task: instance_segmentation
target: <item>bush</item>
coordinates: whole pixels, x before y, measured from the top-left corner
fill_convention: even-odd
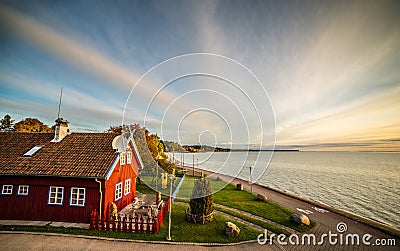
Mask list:
[[[192,196],[189,203],[190,209],[187,215],[187,219],[191,221],[198,222],[202,222],[202,223],[213,220],[213,210],[214,212],[213,199],[212,190],[210,182],[204,178],[200,178],[196,180],[193,189]]]

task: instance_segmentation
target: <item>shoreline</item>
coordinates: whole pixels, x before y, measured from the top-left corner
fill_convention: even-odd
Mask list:
[[[253,183],[253,193],[258,194],[254,191],[254,187],[256,186],[281,195],[288,197],[310,204],[337,214],[365,225],[374,228],[387,234],[391,235],[395,237],[400,238],[400,230],[392,226],[386,224],[354,213],[341,209],[333,207],[324,203],[300,196],[296,195],[292,193],[275,188],[258,183]],[[231,183],[235,185],[239,181],[241,182],[246,190],[250,191],[248,181],[243,179],[234,177],[224,174],[220,174],[213,171],[203,169],[199,168],[194,168],[196,176],[203,172],[208,175],[212,174],[217,175],[224,181],[228,180],[230,184]],[[194,167],[184,166],[184,169],[186,169],[188,174],[190,174]],[[221,178],[222,175],[225,179]]]

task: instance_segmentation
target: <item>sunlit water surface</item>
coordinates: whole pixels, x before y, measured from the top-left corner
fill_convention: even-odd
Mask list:
[[[365,217],[377,220],[400,229],[400,197],[400,153],[350,152],[275,152],[272,156],[271,152],[220,152],[218,153],[208,153],[184,154],[185,165],[192,166],[193,159],[196,166],[203,169],[215,171],[248,180],[250,175],[249,166],[257,166],[258,173],[252,176],[253,182],[256,178],[258,183],[294,193],[301,196],[325,203],[331,206],[349,211]],[[174,153],[175,160],[181,160],[180,154]],[[260,166],[266,172],[260,173]]]

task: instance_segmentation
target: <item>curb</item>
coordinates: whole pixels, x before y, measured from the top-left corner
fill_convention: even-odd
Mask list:
[[[27,234],[32,235],[53,236],[66,237],[75,238],[79,238],[93,240],[111,241],[116,242],[128,242],[139,243],[156,244],[177,245],[181,245],[204,246],[234,246],[244,244],[257,243],[257,240],[253,240],[231,243],[204,243],[182,242],[159,241],[134,240],[130,239],[120,239],[105,237],[94,236],[82,235],[64,234],[56,233],[36,232],[16,231],[0,231],[0,234]]]

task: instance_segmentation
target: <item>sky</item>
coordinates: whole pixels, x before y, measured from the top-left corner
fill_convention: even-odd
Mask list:
[[[61,86],[63,90],[61,116],[70,122],[71,131],[102,132],[112,125],[139,123],[166,140],[171,140],[186,144],[203,144],[235,148],[255,147],[285,149],[357,151],[400,151],[400,26],[400,1],[139,1],[6,1],[0,0],[0,117],[9,114],[17,121],[27,117],[34,117],[51,126],[57,117]]]

